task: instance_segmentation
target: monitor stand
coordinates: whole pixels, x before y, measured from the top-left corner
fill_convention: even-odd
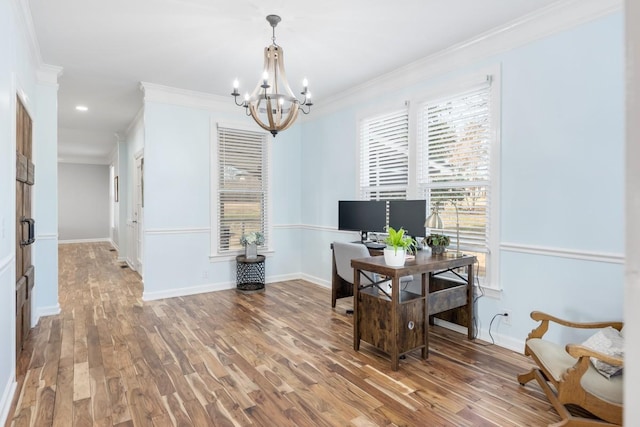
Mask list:
[[[361,231],[361,243],[363,243],[363,244],[368,241],[368,232],[366,231]]]

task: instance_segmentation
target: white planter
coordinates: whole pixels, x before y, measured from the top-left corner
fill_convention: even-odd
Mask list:
[[[248,259],[256,259],[257,257],[257,245],[255,244],[247,244],[245,247],[245,258]]]
[[[405,249],[401,248],[396,249],[387,247],[383,250],[384,255],[385,263],[389,266],[397,267],[404,266],[405,262]]]

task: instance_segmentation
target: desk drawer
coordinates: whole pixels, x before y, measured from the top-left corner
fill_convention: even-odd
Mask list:
[[[391,301],[365,293],[359,293],[359,328],[360,338],[387,353],[391,354],[395,338],[392,332],[392,324]],[[397,339],[399,354],[423,347],[425,343],[424,339],[426,323],[425,314],[425,298],[418,298],[398,306],[398,335]]]

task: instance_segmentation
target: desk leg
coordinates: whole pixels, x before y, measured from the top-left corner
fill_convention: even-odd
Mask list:
[[[469,264],[467,268],[467,276],[468,280],[467,293],[467,301],[468,323],[468,339],[471,340],[475,338],[474,321],[474,268],[474,264]]]
[[[353,313],[354,341],[353,345],[355,351],[359,351],[360,340],[359,325],[359,299],[360,277],[360,270],[354,268],[353,297],[353,307],[354,311]]]
[[[392,293],[391,297],[392,301],[391,306],[391,316],[392,322],[391,329],[393,340],[393,344],[391,350],[391,367],[393,371],[397,371],[399,367],[399,326],[398,311],[400,287],[399,282],[400,278],[396,276],[392,280]]]
[[[429,340],[428,333],[429,325],[428,302],[429,291],[428,282],[428,276],[424,272],[421,276],[422,295],[424,296],[424,335],[423,339],[424,343],[424,347],[422,350],[422,359],[428,359],[428,352]]]

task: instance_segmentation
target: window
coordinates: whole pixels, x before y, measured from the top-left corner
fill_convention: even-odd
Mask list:
[[[499,75],[499,70],[493,70],[491,78],[485,74],[472,76],[456,82],[445,88],[438,88],[433,94],[419,97],[406,103],[410,107],[366,118],[360,121],[360,161],[359,190],[360,198],[365,200],[396,199],[427,199],[431,208],[438,202],[444,226],[443,232],[451,237],[451,246],[456,246],[456,208],[459,215],[461,252],[477,255],[479,262],[478,276],[482,285],[497,288],[498,243],[497,224],[498,213],[499,133],[499,85],[495,82]]]
[[[431,207],[439,204],[441,217],[444,224],[444,233],[450,236],[452,245],[456,244],[456,221],[459,216],[460,247],[464,252],[476,255],[479,261],[479,277],[486,277],[486,255],[489,251],[490,237],[490,204],[492,197],[491,177],[490,100],[490,85],[486,83],[478,87],[442,98],[420,104],[417,109],[418,132],[417,139],[418,156],[417,160],[419,197],[428,199]]]
[[[404,199],[407,197],[409,157],[408,120],[408,113],[407,108],[390,113],[363,120],[360,127],[360,148],[361,152],[360,173],[360,197],[364,200]]]
[[[239,239],[245,233],[256,231],[263,233],[265,237],[264,247],[269,247],[268,206],[269,146],[266,133],[217,125],[217,143],[212,149],[214,161],[213,168],[215,175],[212,180],[215,193],[215,224],[218,232],[212,232],[212,248],[214,253],[221,254],[230,253],[242,249]]]

